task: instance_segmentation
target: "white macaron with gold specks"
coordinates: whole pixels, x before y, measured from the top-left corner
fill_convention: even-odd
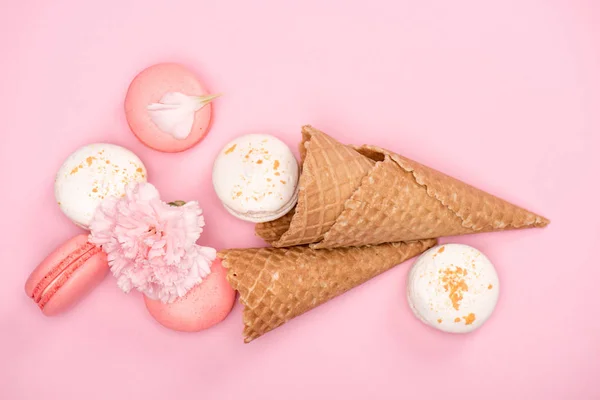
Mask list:
[[[499,295],[499,281],[495,268],[488,258],[475,248],[460,244],[447,244],[434,247],[421,255],[415,263],[408,276],[407,291],[409,304],[414,314],[424,323],[445,332],[458,333],[467,333],[479,328],[492,314],[496,306]]]
[[[298,194],[299,166],[292,152],[288,146],[276,137],[264,134],[250,134],[239,137],[225,145],[216,158],[213,167],[212,179],[215,191],[227,211],[236,217],[243,220],[257,223],[271,221],[281,217],[287,213],[296,205]]]
[[[96,209],[103,199],[110,196],[119,197],[124,196],[126,185],[131,182],[147,182],[147,172],[143,163],[134,153],[127,149],[113,144],[98,143],[81,147],[68,157],[58,171],[55,180],[55,197],[57,202],[64,214],[80,227],[87,229]]]

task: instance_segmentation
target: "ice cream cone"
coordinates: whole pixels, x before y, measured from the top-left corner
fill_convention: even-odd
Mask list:
[[[326,134],[306,125],[303,129],[303,170],[300,180],[299,202],[295,210],[281,219],[265,224],[257,224],[256,233],[275,247],[279,247],[310,243],[313,248],[333,248],[349,246],[358,246],[492,231],[546,226],[550,222],[542,217],[423,165],[386,150],[371,146],[353,147],[340,144]]]
[[[361,284],[400,263],[421,253],[434,245],[436,240],[419,241],[371,246],[316,250],[306,246],[299,246],[288,248],[262,248],[225,250],[218,253],[218,257],[222,258],[224,267],[228,269],[227,279],[235,290],[240,293],[240,301],[243,305],[244,341],[247,343],[272,330],[292,319]]]

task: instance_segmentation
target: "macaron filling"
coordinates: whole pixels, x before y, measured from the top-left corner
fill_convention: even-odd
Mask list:
[[[85,245],[75,250],[63,259],[54,267],[50,271],[36,286],[33,291],[31,297],[38,304],[39,308],[43,310],[45,306],[52,297],[64,284],[73,274],[77,270],[91,258],[102,250],[91,243],[86,243]]]
[[[279,209],[275,211],[268,211],[260,210],[256,211],[252,210],[245,212],[239,212],[233,209],[226,204],[223,204],[224,208],[231,214],[236,217],[243,220],[256,223],[261,222],[271,221],[279,218],[285,215],[294,208],[297,202],[298,198],[298,186],[293,195],[286,204]]]

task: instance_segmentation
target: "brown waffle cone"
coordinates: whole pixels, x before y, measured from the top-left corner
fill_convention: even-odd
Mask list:
[[[227,278],[232,287],[240,293],[240,301],[243,305],[244,341],[248,343],[292,319],[361,284],[400,263],[419,254],[436,244],[435,239],[402,243],[394,243],[372,246],[317,250],[308,247],[235,249],[218,252],[218,257],[222,258],[224,267],[228,269]]]
[[[355,149],[365,158],[372,161],[371,167],[351,194],[344,199],[337,199],[335,204],[323,203],[310,210],[310,214],[317,214],[326,208],[341,210],[334,223],[329,223],[322,235],[311,242],[313,248],[331,248],[393,242],[491,231],[545,226],[550,222],[544,218],[423,165],[386,150],[371,146],[363,146]],[[295,230],[302,230],[301,225],[308,211],[302,208],[296,208],[295,213],[267,225],[259,224],[256,229],[257,233],[274,246],[280,246],[278,238],[285,230],[286,224],[296,225]],[[311,128],[304,127],[305,142],[309,138],[328,136]],[[310,175],[328,175],[327,170],[313,170]],[[306,160],[310,157],[311,145],[307,149]],[[290,240],[285,245],[294,245]]]
[[[298,201],[294,212],[275,221],[256,225],[256,233],[276,247],[284,247],[319,242],[343,211],[344,203],[360,185],[362,178],[368,174],[375,162],[357,152],[352,147],[341,144],[330,137],[310,127],[304,127],[303,132],[303,140],[300,146],[300,150],[302,158],[302,173],[299,180],[299,188]]]

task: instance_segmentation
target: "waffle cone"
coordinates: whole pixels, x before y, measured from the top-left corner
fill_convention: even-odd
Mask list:
[[[303,129],[303,170],[300,180],[299,196],[302,200],[290,214],[273,222],[258,224],[256,230],[257,234],[276,247],[310,243],[316,249],[368,245],[503,230],[546,226],[550,222],[542,217],[444,174],[394,153],[374,146],[353,147],[340,144],[326,134],[306,125]],[[330,195],[320,193],[318,188],[328,188]],[[338,165],[344,159],[349,165]]]
[[[421,253],[434,245],[436,240],[425,240],[405,243],[396,243],[371,246],[316,250],[306,246],[299,246],[288,248],[259,248],[226,250],[219,252],[219,257],[223,259],[223,266],[228,269],[227,278],[232,287],[240,293],[240,301],[243,305],[244,341],[247,343],[280,326],[289,320],[300,315],[361,284],[398,264]]]
[[[258,224],[256,228],[257,234],[276,247],[285,247],[320,242],[328,230],[332,227],[343,210],[345,201],[353,194],[360,185],[362,180],[374,166],[375,162],[359,153],[349,146],[345,146],[326,135],[306,127],[303,131],[303,139],[299,149],[302,159],[302,173],[299,180],[298,202],[293,212],[273,222]]]

